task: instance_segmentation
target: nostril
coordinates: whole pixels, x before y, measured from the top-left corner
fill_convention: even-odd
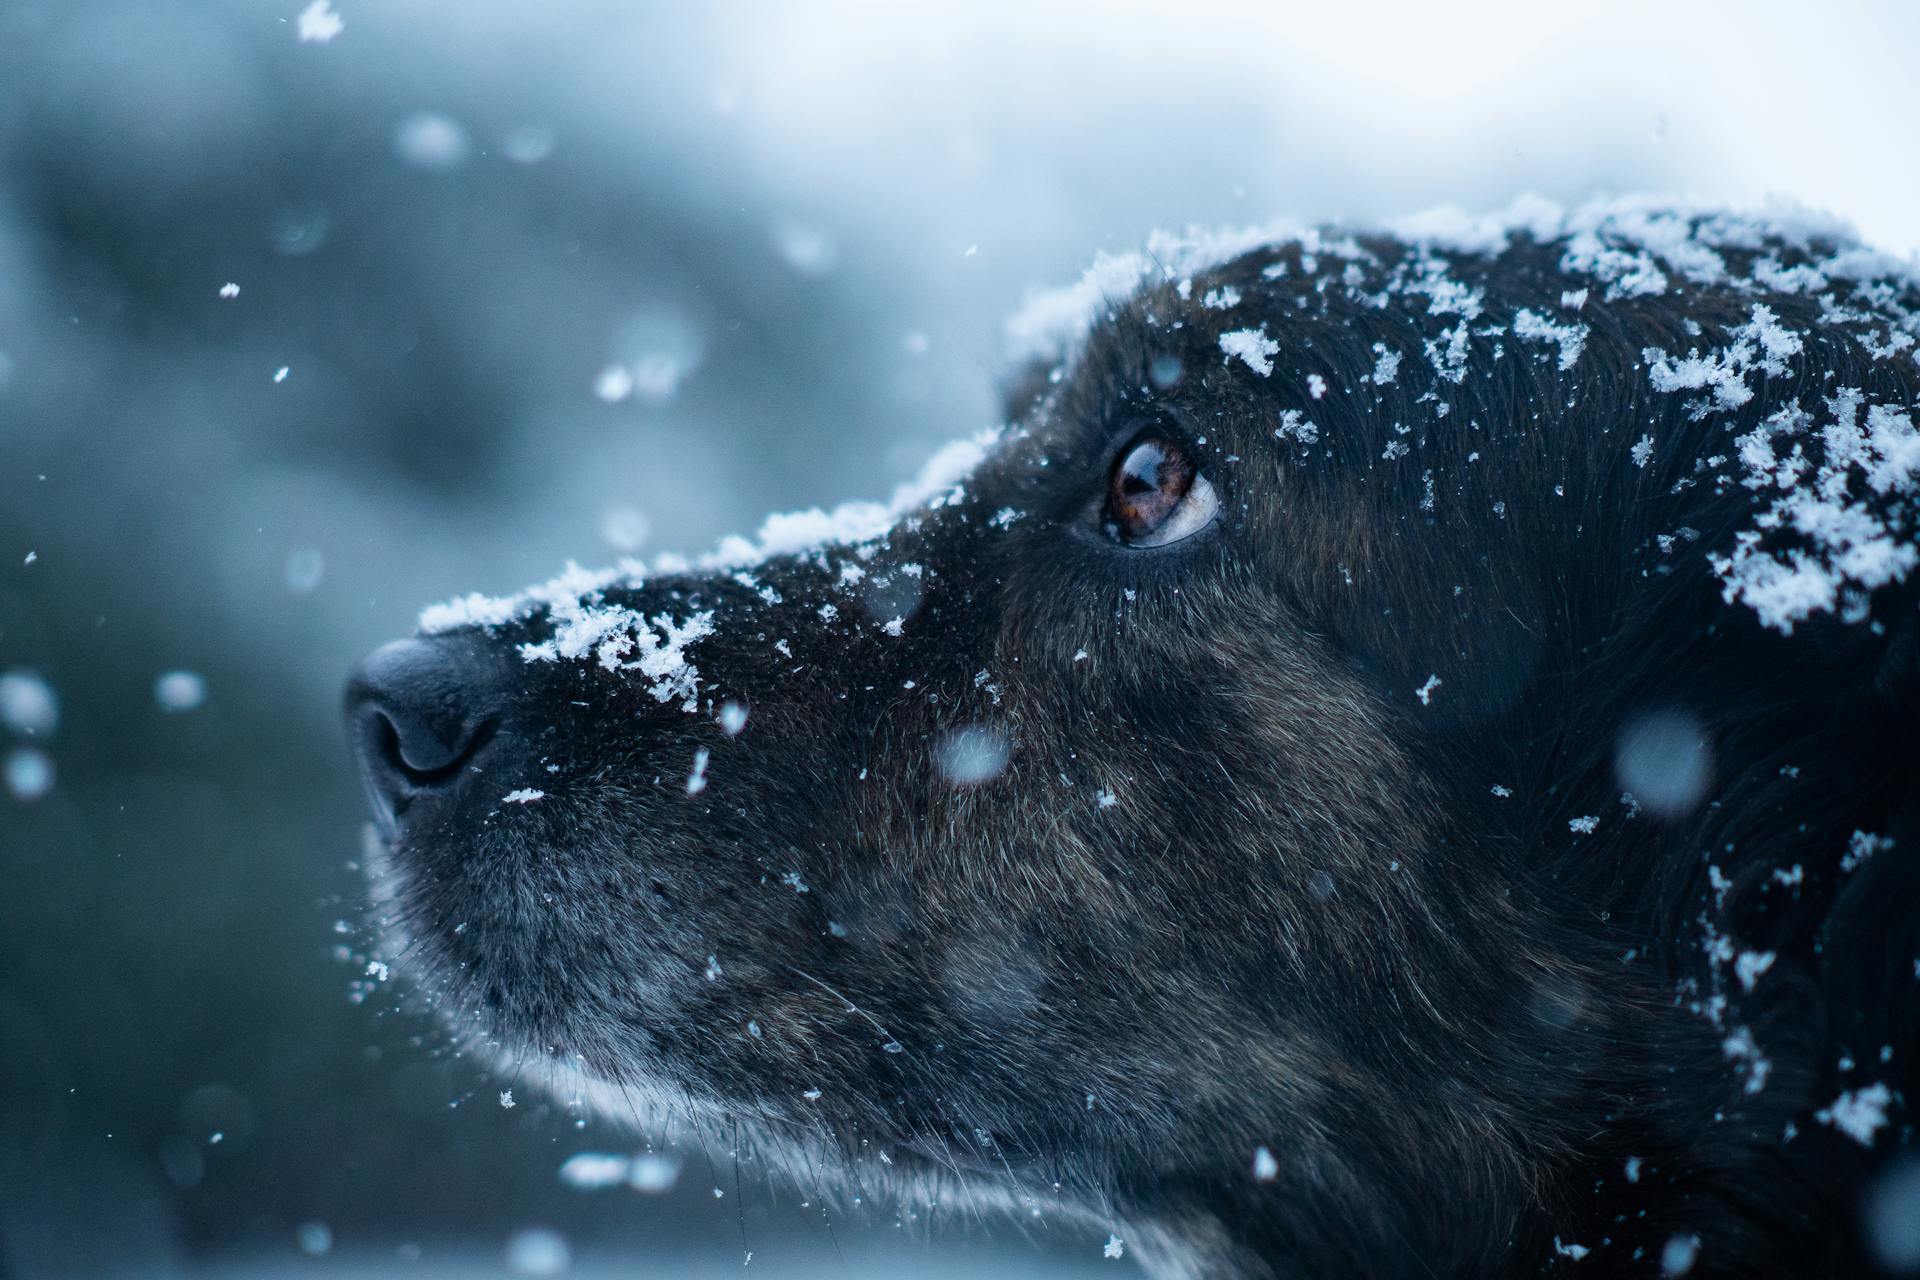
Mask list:
[[[498,733],[507,698],[509,673],[503,659],[476,637],[404,640],[377,650],[356,674],[347,691],[348,726],[376,817],[391,833],[404,811],[422,794],[451,789]]]
[[[404,733],[392,714],[374,707],[370,712],[370,747],[381,765],[415,790],[442,786],[454,780],[467,764],[476,757],[496,732],[496,722],[489,720],[478,725],[462,740],[448,742],[429,732],[421,732],[417,725],[413,733]]]

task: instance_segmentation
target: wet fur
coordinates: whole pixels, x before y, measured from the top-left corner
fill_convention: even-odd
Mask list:
[[[1700,422],[1648,386],[1641,348],[1683,349],[1745,320],[1755,296],[1694,289],[1586,306],[1586,351],[1564,372],[1553,347],[1477,335],[1466,380],[1448,384],[1420,354],[1438,324],[1410,296],[1377,308],[1285,247],[1252,253],[1193,283],[1191,297],[1230,283],[1244,300],[1226,312],[1183,301],[1169,281],[1121,304],[1056,380],[1040,369],[1014,389],[1009,437],[951,504],[899,526],[870,560],[841,549],[729,576],[660,578],[627,597],[650,613],[713,609],[719,633],[697,645],[699,715],[589,663],[520,664],[511,646],[545,636],[540,619],[466,637],[512,665],[515,692],[481,780],[400,838],[381,888],[421,983],[462,1030],[534,1076],[538,1062],[616,1103],[739,1127],[765,1160],[905,1206],[1007,1207],[1109,1225],[1161,1276],[1654,1274],[1671,1236],[1702,1238],[1693,1276],[1868,1275],[1856,1222],[1864,1180],[1910,1135],[1920,888],[1914,587],[1877,592],[1870,625],[1817,618],[1784,637],[1722,599],[1704,557],[1752,520],[1751,495],[1695,472],[1767,404]],[[1226,508],[1210,532],[1159,552],[1116,548],[1093,517],[1114,450],[1152,421],[1195,437]],[[1626,816],[1612,762],[1617,730],[1635,711],[1679,705],[1707,728],[1717,764],[1707,804],[1676,821]],[[1809,344],[1793,375],[1810,402],[1844,385],[1911,406],[1920,372],[1821,328],[1811,300],[1764,298]],[[1725,986],[1701,952],[1703,923],[1778,958],[1750,996],[1731,988],[1726,1024],[1748,1026],[1773,1068],[1756,1095],[1692,1000]],[[1499,319],[1559,297],[1558,249],[1521,240],[1503,256],[1450,263]],[[988,724],[1014,744],[1006,772],[975,788],[947,784],[930,763],[940,733]],[[1871,1150],[1810,1115],[1870,1079],[1901,1095]],[[1262,323],[1283,345],[1268,379],[1221,355],[1219,333]],[[1855,829],[1897,842],[1848,874],[1838,864]],[[1313,447],[1274,437],[1290,408],[1318,425]],[[751,706],[747,729],[729,739],[712,715],[729,698]],[[1394,383],[1370,382],[1376,341],[1405,355]],[[1407,252],[1376,238],[1370,288]],[[712,751],[707,789],[685,788],[696,749]],[[1627,459],[1643,431],[1660,442],[1649,468]],[[1686,526],[1701,537],[1665,554],[1654,538]],[[538,805],[500,805],[520,785],[548,791]],[[1251,1176],[1256,1147],[1276,1157],[1277,1179]],[[1797,862],[1806,881],[1789,891],[1770,874]],[[1156,388],[1154,362],[1172,356],[1181,376]],[[1591,1250],[1576,1267],[1555,1240]]]

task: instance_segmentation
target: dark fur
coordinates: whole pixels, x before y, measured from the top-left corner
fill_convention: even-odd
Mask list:
[[[906,1204],[1035,1204],[1108,1223],[1166,1276],[1656,1275],[1671,1237],[1701,1238],[1693,1276],[1870,1275],[1857,1221],[1864,1186],[1911,1136],[1920,840],[1915,585],[1882,588],[1864,619],[1813,618],[1785,637],[1723,599],[1707,561],[1752,522],[1755,498],[1709,459],[1783,399],[1852,387],[1912,407],[1920,367],[1873,357],[1810,298],[1676,285],[1663,296],[1588,302],[1586,351],[1563,373],[1553,346],[1478,334],[1464,382],[1444,381],[1421,353],[1443,324],[1416,294],[1368,301],[1409,254],[1379,237],[1359,288],[1290,247],[1256,251],[1194,282],[1189,304],[1167,282],[1117,306],[1063,373],[1017,392],[1011,434],[952,504],[898,526],[869,561],[844,548],[754,569],[779,604],[727,575],[666,577],[615,597],[654,613],[714,609],[718,634],[696,645],[700,715],[588,662],[521,664],[481,777],[406,824],[383,885],[426,990],[511,1062],[541,1058],[698,1122],[738,1121],[776,1163]],[[1158,552],[1119,548],[1098,529],[1098,502],[1114,452],[1143,424],[1163,420],[1197,440],[1226,509],[1211,531]],[[1741,411],[1691,419],[1685,396],[1654,393],[1640,351],[1717,345],[1762,300],[1807,338],[1807,350]],[[1613,764],[1621,725],[1662,706],[1698,717],[1717,761],[1708,800],[1682,818],[1630,817]],[[1496,324],[1582,284],[1559,270],[1560,247],[1519,239],[1499,257],[1448,257]],[[930,764],[938,734],[965,724],[993,725],[1014,744],[1006,772],[974,789],[948,785]],[[1896,1090],[1889,1124],[1868,1149],[1812,1114],[1872,1080]],[[1748,996],[1701,948],[1706,928],[1779,957]],[[1221,357],[1219,332],[1262,324],[1283,344],[1268,379]],[[1745,1026],[1772,1066],[1756,1094],[1721,1042]],[[496,654],[548,633],[539,617],[466,638]],[[1838,866],[1856,829],[1896,841],[1849,873]],[[746,732],[726,738],[711,713],[728,698],[751,705]],[[1318,425],[1312,448],[1274,436],[1289,408]],[[1395,382],[1371,383],[1376,341],[1405,355]],[[690,797],[684,785],[697,747],[711,749],[710,786]],[[1226,312],[1196,301],[1220,283],[1244,295]],[[1647,469],[1626,456],[1643,431],[1658,441]],[[516,786],[544,787],[541,804],[501,806]],[[1153,362],[1172,355],[1182,376],[1156,390]],[[1274,1181],[1251,1176],[1258,1146],[1277,1159]],[[1717,992],[1729,999],[1719,1027],[1698,1007]],[[901,564],[926,566],[917,603]]]

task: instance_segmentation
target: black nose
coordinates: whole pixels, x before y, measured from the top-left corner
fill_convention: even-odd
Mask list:
[[[496,734],[508,691],[509,668],[501,658],[471,636],[397,640],[372,653],[349,683],[346,698],[348,730],[376,818],[386,835],[392,836],[409,809],[423,797],[450,793]]]

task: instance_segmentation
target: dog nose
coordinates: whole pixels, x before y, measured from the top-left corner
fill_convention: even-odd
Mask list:
[[[348,684],[346,699],[348,730],[376,818],[386,835],[393,835],[406,811],[422,797],[450,791],[495,735],[508,693],[506,665],[482,644],[464,636],[397,640],[372,653]]]

